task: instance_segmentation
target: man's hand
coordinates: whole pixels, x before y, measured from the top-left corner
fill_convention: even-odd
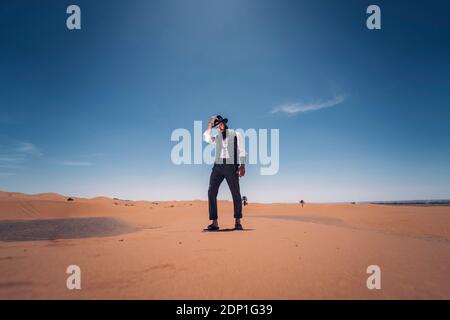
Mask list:
[[[245,176],[245,166],[243,165],[242,164],[239,168],[238,173],[239,177],[241,177]]]

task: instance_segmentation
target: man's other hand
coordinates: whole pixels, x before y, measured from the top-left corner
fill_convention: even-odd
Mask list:
[[[245,166],[242,166],[242,164],[239,168],[238,173],[239,177],[241,177],[245,176]]]

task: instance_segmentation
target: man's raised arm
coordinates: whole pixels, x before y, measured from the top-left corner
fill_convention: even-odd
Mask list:
[[[210,120],[208,124],[208,126],[204,133],[203,132],[204,141],[208,143],[213,144],[215,143],[215,137],[212,137],[211,134],[212,126],[214,122],[215,118],[215,116],[211,116]]]

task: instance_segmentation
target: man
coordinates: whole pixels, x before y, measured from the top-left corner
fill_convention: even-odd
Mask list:
[[[245,176],[245,153],[242,136],[237,132],[227,128],[228,119],[219,116],[212,116],[209,122],[207,130],[204,133],[204,140],[208,143],[216,144],[216,156],[214,165],[210,177],[208,193],[209,211],[209,219],[213,221],[206,229],[210,231],[219,231],[217,205],[217,196],[220,185],[225,178],[232,194],[234,208],[235,230],[244,230],[241,224],[242,212],[242,202],[239,184],[239,177]],[[213,127],[217,127],[219,133],[214,137],[210,134]]]

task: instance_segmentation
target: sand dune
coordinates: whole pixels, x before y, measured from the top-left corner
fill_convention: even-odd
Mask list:
[[[360,299],[450,299],[450,207],[441,206],[425,207],[415,206],[306,204],[304,208],[296,204],[252,204],[245,206],[243,223],[248,232],[239,231],[214,233],[202,232],[207,223],[207,203],[203,201],[131,201],[101,197],[92,199],[75,198],[67,202],[67,197],[56,194],[27,195],[18,193],[0,192],[0,299],[30,298],[35,299],[61,298],[66,299]],[[82,273],[82,290],[68,290],[66,286],[66,267],[73,264],[80,266]],[[376,264],[382,268],[382,290],[370,290],[366,288],[367,266]],[[227,201],[219,201],[221,228],[233,228],[232,204]]]

